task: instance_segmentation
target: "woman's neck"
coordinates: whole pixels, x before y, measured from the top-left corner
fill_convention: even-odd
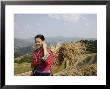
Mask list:
[[[39,51],[44,48],[42,46],[41,48],[37,48],[38,52]]]

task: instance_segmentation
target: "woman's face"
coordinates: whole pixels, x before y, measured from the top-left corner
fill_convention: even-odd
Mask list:
[[[36,46],[38,49],[43,47],[43,42],[40,38],[36,38],[35,41]]]

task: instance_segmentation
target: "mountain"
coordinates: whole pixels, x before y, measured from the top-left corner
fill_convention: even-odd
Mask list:
[[[25,54],[32,53],[33,49],[33,43],[35,42],[30,42],[32,41],[25,39],[27,40],[23,39],[19,39],[15,38],[14,41],[14,56],[15,58],[21,56]]]
[[[25,39],[21,39],[15,38],[14,41],[14,48],[21,47],[25,47],[34,45],[33,44],[33,42],[29,41],[31,40]]]
[[[16,57],[29,53],[31,53],[33,51],[34,43],[34,38],[32,37],[33,38],[24,39],[14,38],[14,52]],[[63,44],[61,43],[67,42],[71,42],[69,41],[76,42],[77,41],[86,39],[91,40],[97,40],[94,38],[86,38],[72,37],[68,37],[59,36],[55,37],[45,37],[46,40],[45,40],[49,48],[51,45],[55,45],[54,46],[58,43]]]
[[[48,43],[53,43],[51,44],[56,43],[54,44],[58,43],[62,43],[71,41],[74,42],[81,40],[96,40],[96,38],[87,38],[73,37],[68,37],[58,36],[56,37],[45,37],[46,40],[44,40]],[[31,47],[34,43],[34,38],[32,37],[33,38],[23,39],[15,38],[14,40],[14,44],[15,48],[18,47],[26,47],[31,45]]]

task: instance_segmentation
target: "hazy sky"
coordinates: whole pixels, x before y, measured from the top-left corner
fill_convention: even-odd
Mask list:
[[[76,37],[93,38],[97,38],[97,15],[95,14],[15,14],[14,17],[14,36],[17,38],[24,38],[22,39],[33,37],[38,34],[42,34],[47,37],[63,36],[66,37]]]

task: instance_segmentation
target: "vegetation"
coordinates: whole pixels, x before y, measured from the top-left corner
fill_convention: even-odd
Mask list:
[[[14,74],[17,75],[15,74],[20,74],[26,72],[31,71],[31,64],[29,63],[23,62],[25,63],[19,63],[21,64],[15,63],[14,64]]]
[[[26,46],[28,47],[21,47],[13,49],[15,50],[14,54],[14,58],[16,58],[20,56],[22,56],[28,53],[28,54],[31,53],[32,53],[33,49],[31,46]]]
[[[80,42],[85,44],[86,48],[86,53],[96,53],[97,51],[97,40],[81,40]]]
[[[81,40],[77,42],[66,42],[61,45],[56,45],[52,47],[50,47],[52,51],[56,54],[55,59],[56,59],[52,66],[52,72],[54,76],[96,76],[97,74],[97,40]],[[30,48],[25,47],[21,49],[20,50],[20,51],[15,52],[15,58],[14,63],[15,61],[14,67],[15,65],[14,70],[15,70],[14,73],[17,74],[23,73],[26,72],[31,71],[31,67],[29,66],[31,66],[32,56],[32,49]],[[23,75],[25,75],[24,73]]]
[[[32,61],[32,54],[26,54],[23,56],[21,56],[17,58],[15,58],[14,62],[19,64],[24,62],[31,63]]]
[[[57,50],[57,55],[58,57],[54,64],[52,68],[52,70],[55,76],[59,75],[68,76],[74,75],[75,76],[86,76],[93,75],[91,76],[95,75],[93,76],[97,75],[97,66],[96,68],[97,64],[96,66],[97,60],[97,49],[92,49],[97,47],[96,42],[96,41],[83,40],[85,41],[82,40],[74,43],[73,42],[65,43],[60,47],[59,46],[59,50]],[[56,67],[57,65],[57,69]]]

